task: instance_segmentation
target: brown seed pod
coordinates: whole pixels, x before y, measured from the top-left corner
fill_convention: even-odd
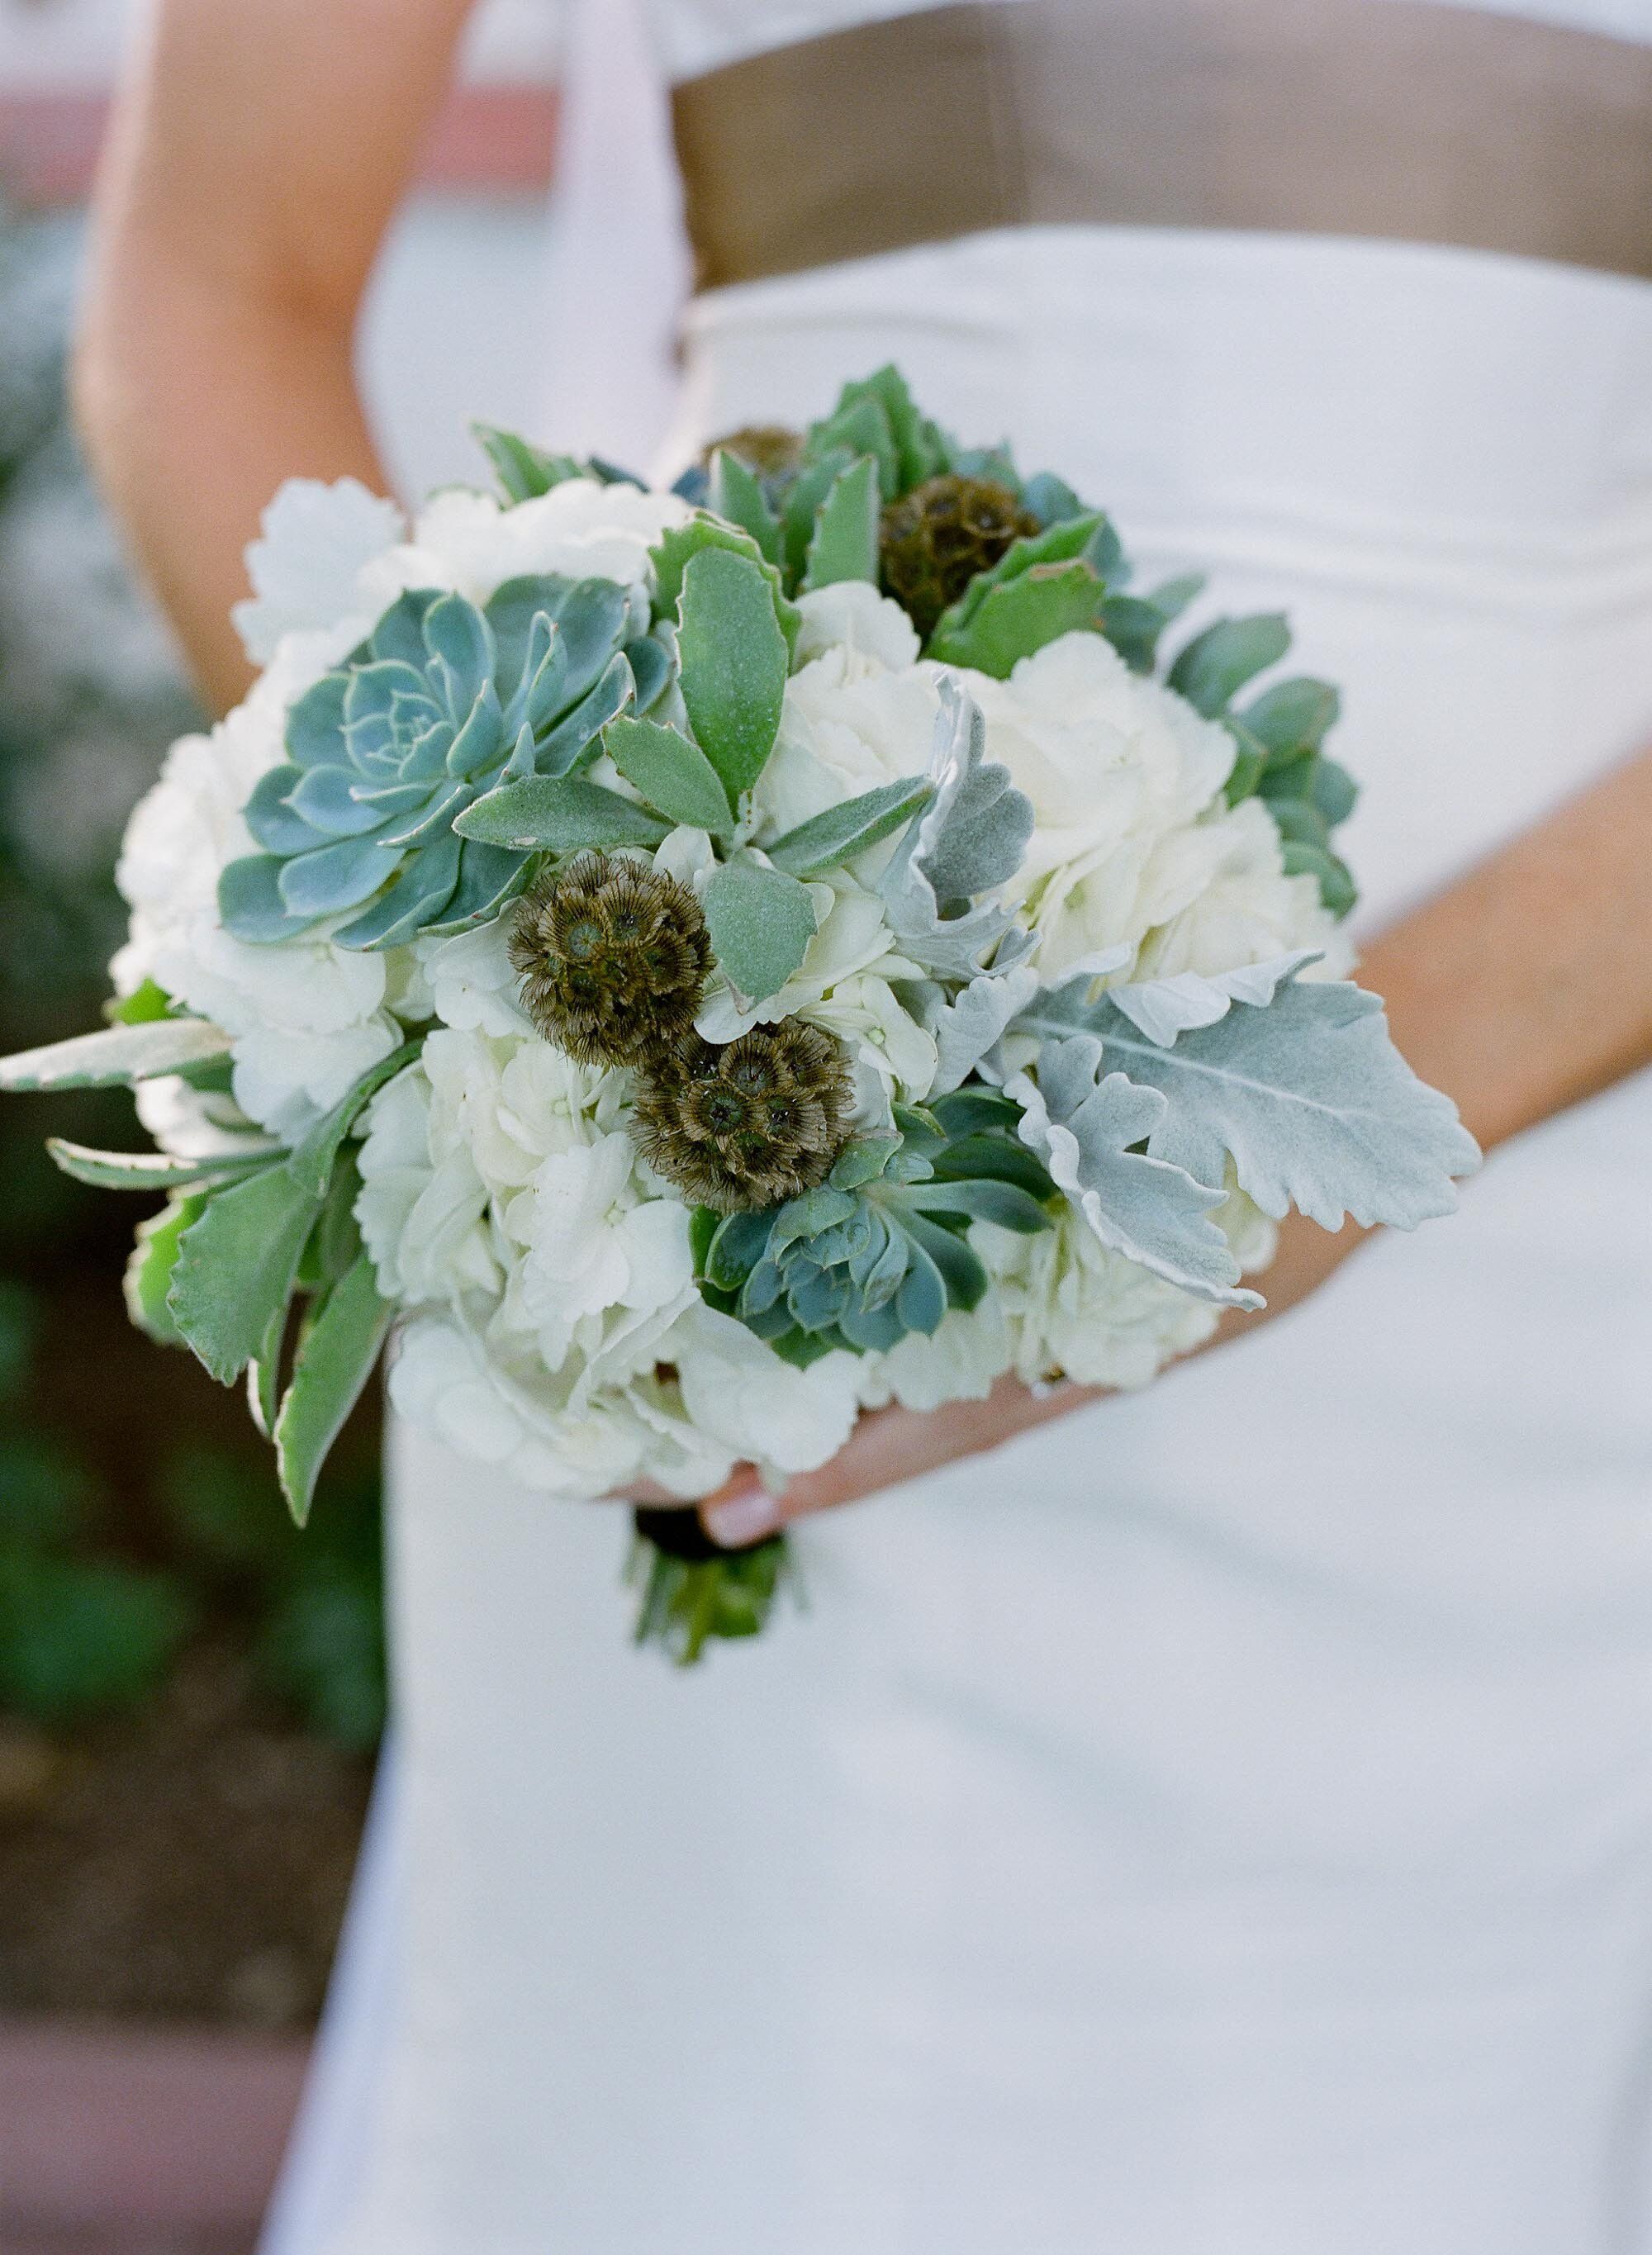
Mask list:
[[[993,481],[949,473],[927,481],[883,508],[880,534],[880,571],[882,588],[903,606],[923,637],[928,638],[943,612],[962,595],[974,576],[998,562],[1016,539],[1037,533],[1040,524],[1008,488]]]
[[[744,426],[708,441],[700,456],[702,467],[709,469],[714,455],[719,449],[733,453],[756,474],[764,478],[784,478],[795,471],[801,457],[804,441],[801,434],[783,425]]]
[[[848,1057],[835,1036],[791,1018],[776,1025],[757,1027],[729,1044],[716,1046],[692,1036],[668,1057],[655,1057],[639,1081],[634,1126],[643,1153],[653,1170],[697,1203],[724,1212],[778,1205],[824,1182],[845,1141],[853,1096]]]
[[[669,1051],[689,1031],[704,992],[713,955],[702,911],[686,887],[642,862],[591,851],[537,882],[517,905],[509,941],[510,959],[521,978],[523,1003],[543,1035],[580,1062],[637,1065],[658,1051]]]

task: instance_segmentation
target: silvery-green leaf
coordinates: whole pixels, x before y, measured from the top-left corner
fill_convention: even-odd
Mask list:
[[[745,462],[727,448],[718,448],[713,456],[706,495],[707,505],[717,516],[749,533],[766,561],[778,567],[784,558],[781,524],[770,508],[759,481]]]
[[[712,547],[690,558],[684,573],[678,611],[679,689],[697,741],[725,785],[731,805],[754,785],[770,756],[778,729],[788,664],[787,643],[777,622],[761,566],[723,548]]]
[[[485,617],[463,596],[454,593],[442,596],[425,614],[422,629],[425,643],[432,658],[439,658],[451,669],[459,686],[458,708],[467,712],[485,685],[491,685],[496,644]]]
[[[266,1143],[246,1155],[230,1154],[186,1160],[164,1152],[113,1152],[93,1149],[58,1137],[48,1138],[46,1149],[53,1163],[66,1175],[91,1187],[144,1191],[170,1191],[200,1182],[229,1178],[266,1167],[278,1149]]]
[[[371,1375],[392,1320],[393,1308],[379,1296],[372,1260],[364,1253],[317,1305],[299,1340],[292,1377],[277,1420],[274,1432],[279,1479],[294,1521],[301,1527],[306,1521],[317,1478],[329,1450]]]
[[[1132,1148],[1149,1140],[1169,1112],[1165,1098],[1155,1089],[1135,1085],[1121,1071],[1100,1077],[1103,1045],[1090,1036],[1046,1040],[1037,1061],[1037,1080],[1021,1073],[1006,1084],[1006,1093],[1022,1106],[1021,1138],[1043,1158],[1051,1176],[1104,1245],[1137,1262],[1164,1280],[1219,1304],[1256,1308],[1261,1297],[1239,1287],[1240,1268],[1227,1239],[1210,1216],[1225,1195],[1173,1163]]]
[[[302,769],[284,765],[262,777],[245,811],[248,824],[262,844],[285,855],[296,855],[329,839],[364,834],[381,826],[387,811],[373,799],[357,794],[352,770],[333,764]],[[284,808],[291,818],[281,835],[270,835],[272,821],[261,829],[254,820],[255,812],[271,818]],[[270,788],[278,777],[285,783],[285,797],[276,801]],[[312,833],[306,841],[301,832]]]
[[[1270,1004],[1280,984],[1320,957],[1316,950],[1303,950],[1210,977],[1187,972],[1156,980],[1117,986],[1107,991],[1105,1001],[1111,1009],[1122,1013],[1147,1038],[1162,1046],[1171,1046],[1181,1034],[1217,1022],[1236,1001],[1258,1008]],[[1072,982],[1065,982],[1054,995],[1069,994]],[[1081,1009],[1073,1022],[1082,1025],[1087,1014]]]
[[[718,834],[730,828],[733,811],[721,778],[699,748],[671,727],[624,717],[611,723],[603,734],[603,748],[619,771],[651,806],[672,821]]]
[[[816,929],[814,904],[805,886],[783,872],[746,858],[717,868],[707,882],[700,899],[712,945],[719,964],[735,989],[749,1001],[761,1001],[779,990],[798,968]]]
[[[801,579],[814,528],[816,514],[838,476],[868,449],[858,444],[831,446],[824,454],[806,453],[784,496],[782,522],[785,557],[784,569],[792,585]]]
[[[1168,684],[1207,718],[1220,714],[1240,687],[1287,654],[1290,640],[1289,625],[1283,615],[1260,615],[1240,619],[1221,618],[1205,629],[1184,648],[1168,673]],[[1252,715],[1246,715],[1248,725],[1255,726]]]
[[[1164,1095],[1168,1107],[1151,1136],[1151,1152],[1205,1180],[1220,1181],[1230,1156],[1240,1185],[1262,1210],[1277,1219],[1292,1205],[1329,1229],[1339,1228],[1346,1211],[1359,1223],[1409,1227],[1456,1207],[1452,1179],[1473,1171],[1480,1156],[1449,1099],[1419,1081],[1389,1039],[1381,1001],[1350,984],[1285,980],[1267,1008],[1237,1007],[1213,1024],[1182,1035],[1170,1050],[1152,1042],[1103,998],[1091,1019],[1112,1063]]]
[[[802,585],[808,591],[845,580],[877,581],[880,498],[877,463],[865,455],[835,478],[818,511],[807,550]]]
[[[321,1198],[299,1181],[287,1165],[278,1165],[212,1196],[200,1216],[182,1234],[166,1299],[169,1313],[179,1331],[212,1375],[223,1384],[232,1383],[260,1349],[276,1311],[290,1299],[306,1240],[321,1205]]]
[[[986,955],[1004,939],[1012,921],[1009,912],[991,902],[948,916],[974,895],[1002,884],[1019,868],[1034,822],[1030,801],[1010,783],[1007,769],[985,760],[985,722],[977,706],[953,680],[942,681],[929,776],[936,795],[898,844],[877,888],[903,954],[930,970],[968,981],[979,973]]]
[[[948,1305],[969,1311],[977,1307],[988,1290],[989,1280],[987,1270],[965,1238],[927,1220],[919,1213],[903,1217],[904,1234],[923,1249],[941,1275]],[[984,1190],[996,1186],[983,1184],[977,1186]]]
[[[974,977],[949,1004],[941,987],[933,987],[925,1001],[921,1021],[937,1042],[938,1068],[930,1092],[931,1100],[960,1088],[1038,990],[1037,972],[1023,961]]]
[[[892,834],[931,799],[934,788],[927,777],[910,777],[875,789],[825,811],[776,839],[766,850],[775,865],[800,878],[814,876],[838,867]]]
[[[519,852],[546,851],[563,854],[630,845],[656,846],[668,834],[671,826],[622,795],[580,776],[557,777],[538,776],[505,785],[473,802],[453,825],[460,837]]]
[[[233,1038],[220,1028],[197,1018],[165,1018],[119,1025],[0,1058],[0,1091],[13,1092],[121,1086],[178,1073],[184,1067],[229,1054]]]

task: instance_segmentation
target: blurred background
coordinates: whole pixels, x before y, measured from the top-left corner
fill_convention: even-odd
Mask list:
[[[291,1528],[240,1399],[127,1328],[118,1282],[141,1204],[80,1189],[49,1166],[40,1144],[53,1131],[109,1147],[138,1142],[128,1099],[95,1095],[10,1103],[0,1113],[0,2255],[226,2255],[246,2246],[284,2133],[341,1916],[385,1705],[376,1422],[358,1416],[302,1536]],[[133,580],[80,460],[65,405],[65,360],[85,241],[83,207],[132,18],[133,0],[0,0],[0,1050],[52,1040],[95,1023],[123,917],[111,877],[123,821],[172,737],[200,722],[165,629]],[[546,352],[545,293],[522,285],[550,256],[545,204],[555,160],[557,0],[483,0],[453,95],[377,275],[362,335],[363,380],[402,494],[478,474],[467,418],[534,429]]]

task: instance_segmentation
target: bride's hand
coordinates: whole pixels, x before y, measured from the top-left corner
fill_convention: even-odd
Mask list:
[[[841,1450],[818,1471],[792,1477],[777,1499],[763,1489],[755,1469],[744,1467],[699,1507],[702,1521],[714,1539],[730,1548],[752,1543],[798,1517],[861,1499],[997,1445],[1030,1429],[1103,1398],[1103,1388],[1065,1383],[1035,1393],[1012,1377],[1005,1377],[981,1401],[956,1401],[930,1413],[915,1412],[895,1405],[863,1416]],[[1334,1236],[1294,1216],[1281,1230],[1278,1256],[1264,1278],[1269,1315],[1277,1315],[1311,1291],[1360,1242],[1364,1233],[1349,1225]],[[1226,1316],[1209,1344],[1214,1345],[1254,1328],[1265,1316]],[[631,1500],[663,1503],[673,1500],[663,1493],[637,1492]]]

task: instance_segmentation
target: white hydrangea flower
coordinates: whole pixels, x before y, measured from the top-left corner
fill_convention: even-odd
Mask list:
[[[890,671],[915,665],[922,648],[917,632],[903,608],[867,581],[845,580],[799,595],[796,600],[801,620],[795,656],[800,666],[838,648],[873,660]]]
[[[280,488],[261,519],[261,536],[246,551],[247,570],[255,595],[235,605],[231,616],[250,660],[262,666],[271,659],[284,636],[307,629],[328,629],[348,618],[365,630],[374,615],[361,580],[363,568],[404,537],[407,522],[397,503],[372,494],[353,477],[328,483],[309,479],[289,480]]]
[[[697,1300],[682,1316],[665,1342],[677,1370],[684,1406],[697,1429],[727,1445],[734,1458],[766,1464],[786,1474],[812,1470],[829,1459],[846,1441],[857,1413],[855,1356],[833,1352],[803,1371],[786,1362],[743,1324]]]
[[[1187,970],[1208,975],[1306,948],[1319,950],[1324,959],[1304,974],[1310,977],[1343,977],[1352,966],[1353,949],[1346,933],[1324,904],[1316,878],[1285,874],[1278,828],[1262,802],[1252,797],[1230,809],[1222,804],[1160,854],[1168,861],[1174,846],[1182,845],[1185,873],[1177,903],[1144,940],[1130,976],[1141,980],[1169,977]]]
[[[409,950],[423,974],[431,1013],[448,1027],[461,1031],[477,1030],[494,1037],[529,1035],[534,1029],[519,1000],[519,979],[509,959],[510,912],[488,924],[444,938],[417,938]]]
[[[669,528],[685,523],[692,512],[676,495],[577,478],[566,481],[544,495],[509,507],[489,494],[453,488],[435,494],[419,512],[407,544],[385,551],[363,573],[363,587],[375,617],[404,591],[417,587],[448,587],[482,605],[505,580],[524,574],[559,573],[573,578],[604,577],[634,587],[643,599],[652,581],[648,551]]]

